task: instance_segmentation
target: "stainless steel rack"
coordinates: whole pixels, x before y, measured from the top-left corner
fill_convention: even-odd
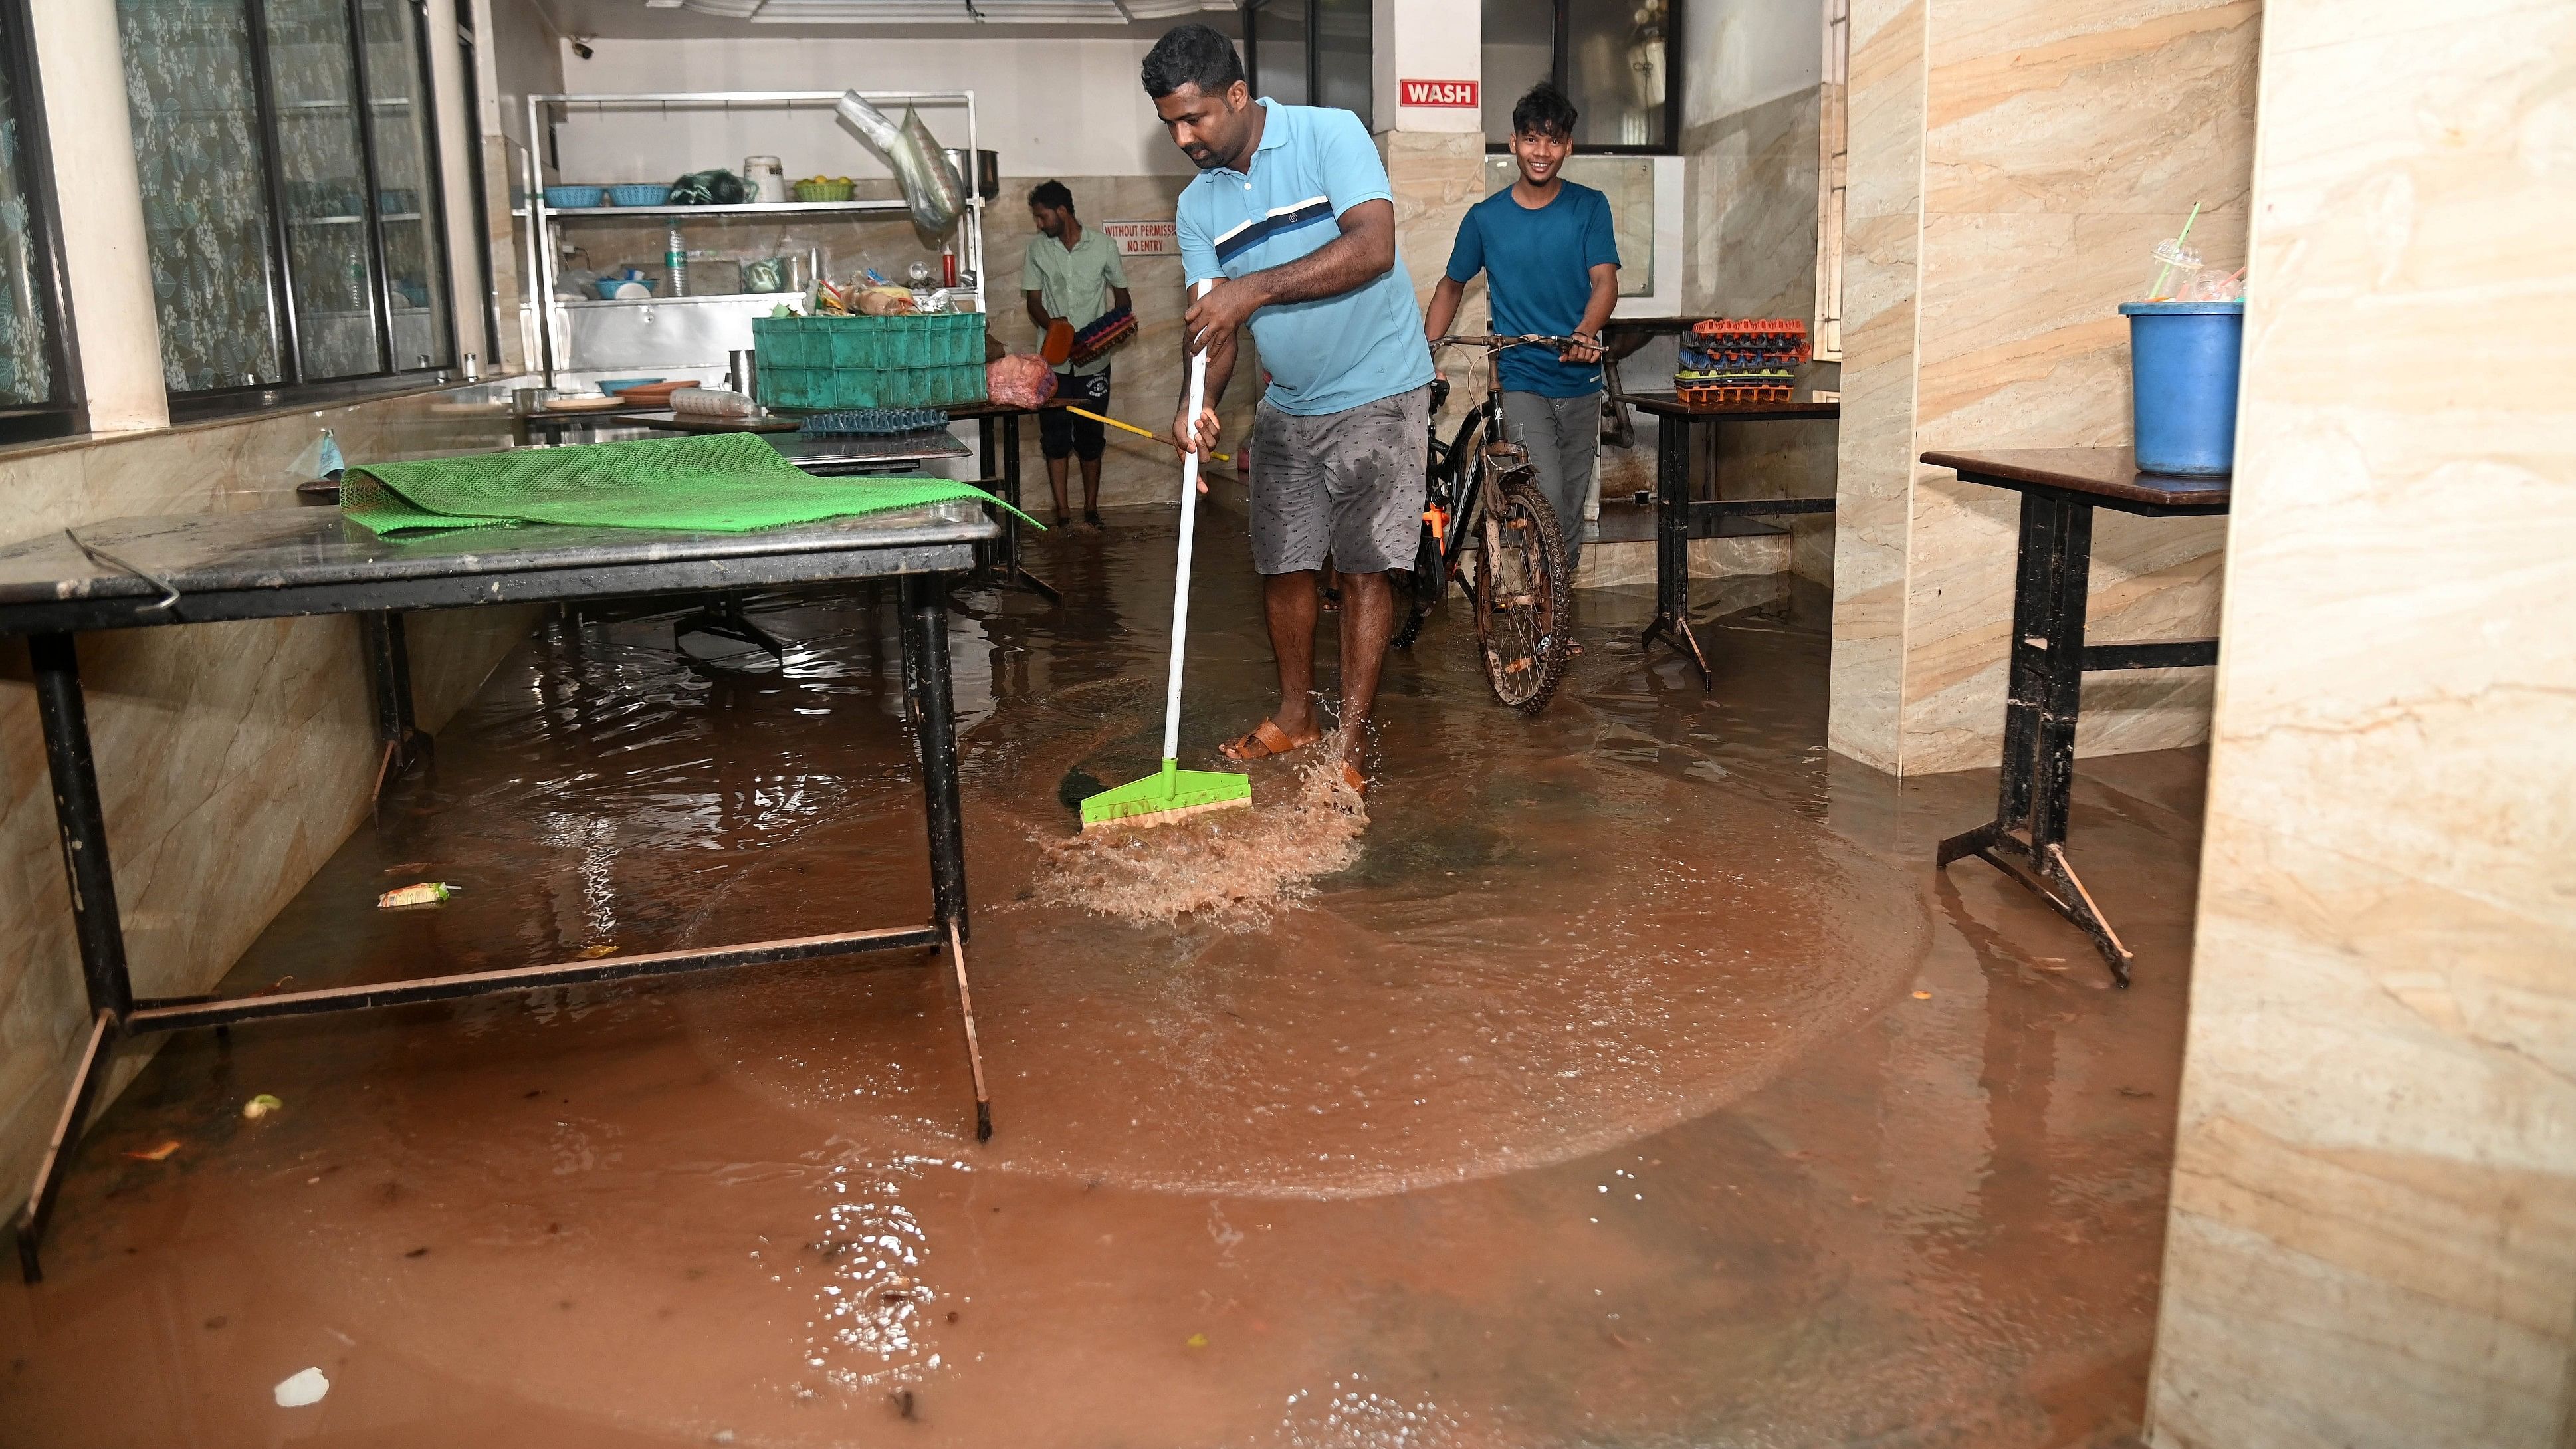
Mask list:
[[[545,205],[542,173],[531,153],[524,209],[513,209],[528,218],[530,297],[536,332],[535,361],[550,388],[563,368],[563,334],[556,317],[557,227],[563,221],[602,218],[633,219],[835,215],[903,220],[910,208],[900,199],[860,199],[844,202],[745,203],[736,205],[554,208]],[[544,136],[544,113],[549,106],[590,111],[760,108],[832,105],[844,91],[746,91],[742,92],[532,94],[526,98],[529,138]],[[973,274],[977,310],[987,310],[982,217],[985,204],[976,176],[965,176],[966,209],[959,221],[959,263]],[[981,169],[973,91],[861,91],[870,105],[962,106],[966,120],[965,152],[970,169]]]

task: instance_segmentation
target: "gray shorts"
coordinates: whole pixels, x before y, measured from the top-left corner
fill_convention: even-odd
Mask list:
[[[1256,572],[1270,576],[1319,568],[1329,559],[1343,573],[1369,573],[1410,568],[1417,550],[1425,502],[1429,386],[1424,386],[1368,404],[1319,417],[1289,415],[1262,403],[1252,432],[1251,543]]]

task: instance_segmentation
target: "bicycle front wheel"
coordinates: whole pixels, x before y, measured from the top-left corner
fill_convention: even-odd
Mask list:
[[[1571,591],[1562,537],[1552,506],[1524,470],[1496,477],[1481,518],[1474,603],[1478,640],[1491,690],[1500,702],[1530,715],[1543,710],[1565,677],[1570,663]]]

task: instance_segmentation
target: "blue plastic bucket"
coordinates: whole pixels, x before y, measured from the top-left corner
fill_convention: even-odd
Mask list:
[[[2243,301],[2211,302],[2125,303],[2118,310],[2132,321],[2134,452],[2141,470],[2166,474],[2217,475],[2232,472],[2243,320]]]

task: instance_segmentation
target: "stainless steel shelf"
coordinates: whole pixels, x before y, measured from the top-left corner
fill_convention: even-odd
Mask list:
[[[908,212],[908,204],[900,198],[809,203],[798,202],[715,205],[608,206],[581,208],[545,208],[549,217],[569,218],[750,216],[852,214],[891,214]],[[524,210],[514,210],[513,215],[525,215]]]
[[[854,221],[907,218],[909,203],[894,197],[836,202],[779,202],[708,206],[590,207],[557,209],[543,204],[543,178],[532,154],[523,154],[513,186],[521,201],[508,213],[535,223],[521,229],[531,295],[544,303],[529,302],[535,333],[532,366],[551,382],[558,372],[578,371],[566,356],[560,324],[570,316],[614,317],[620,304],[554,299],[559,252],[579,233],[556,226],[618,217],[677,228],[688,220],[748,219],[781,223],[791,218],[841,218]],[[532,94],[525,97],[528,136],[545,136],[549,114],[724,109],[834,105],[845,92],[835,90]],[[984,238],[985,200],[969,190],[955,243],[961,268],[978,278],[970,289],[977,312],[986,308]],[[870,104],[955,105],[964,111],[965,151],[971,158],[980,154],[974,91],[861,91]],[[649,304],[667,307],[703,299],[667,297]],[[732,294],[737,297],[775,296],[779,294]]]

